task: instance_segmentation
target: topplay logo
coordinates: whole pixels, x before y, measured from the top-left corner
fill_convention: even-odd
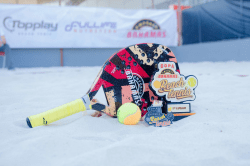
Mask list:
[[[140,105],[141,97],[143,96],[145,87],[144,86],[144,82],[140,75],[136,74],[137,73],[132,73],[132,71],[130,70],[126,70],[127,79],[129,83],[130,88],[131,88],[133,100],[135,101],[135,104]]]
[[[152,20],[146,19],[144,19],[139,21],[133,26],[132,30],[127,33],[127,38],[165,38],[166,36],[166,30],[161,30],[160,26],[154,21]]]
[[[25,31],[30,30],[34,31],[38,29],[44,29],[50,31],[57,31],[58,25],[59,24],[49,23],[44,21],[38,22],[26,22],[19,20],[14,20],[10,17],[5,17],[3,21],[3,24],[6,29],[11,32],[15,31],[17,29],[24,29]]]

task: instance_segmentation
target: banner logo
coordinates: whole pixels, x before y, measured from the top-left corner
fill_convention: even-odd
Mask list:
[[[26,30],[24,31],[30,30],[34,31],[38,29],[43,29],[49,31],[57,31],[58,26],[57,22],[56,24],[43,21],[39,22],[26,22],[19,20],[13,20],[11,17],[7,17],[3,19],[3,24],[6,29],[11,32],[15,31],[15,29],[19,29]]]
[[[155,30],[159,30],[160,28],[160,26],[158,24],[151,20],[147,19],[142,19],[144,20],[141,20],[134,25],[132,29],[134,30],[138,30],[142,29],[142,28],[147,26],[150,27]]]
[[[155,92],[158,96],[165,96],[166,100],[168,101],[175,102],[179,102],[195,100],[195,89],[198,85],[198,81],[196,77],[191,75],[186,77],[182,75],[181,75],[176,71],[176,67],[174,62],[160,62],[158,65],[158,70],[155,74],[152,82],[151,85],[150,85]]]
[[[127,33],[127,38],[165,38],[166,36],[166,30],[161,30],[160,26],[154,21],[152,20],[146,19],[145,19],[138,21],[132,28],[132,30]]]
[[[73,30],[75,32],[83,32],[83,28],[86,32],[93,32],[91,31],[98,32],[116,32],[117,24],[116,22],[82,22],[74,21],[69,24],[65,26],[65,31],[68,32],[72,31]]]

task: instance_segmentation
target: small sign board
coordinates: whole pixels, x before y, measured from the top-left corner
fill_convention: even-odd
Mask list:
[[[193,75],[185,76],[176,71],[176,64],[173,62],[160,62],[158,65],[158,69],[155,73],[153,79],[150,84],[151,88],[158,97],[163,97],[166,102],[167,100],[165,109],[167,109],[166,114],[162,113],[162,108],[163,106],[162,101],[155,100],[151,107],[147,108],[148,112],[145,116],[145,120],[148,124],[153,126],[158,127],[168,126],[172,124],[172,122],[194,114],[196,113],[191,113],[191,108],[190,103],[184,103],[187,101],[193,101],[196,97],[195,93],[195,89],[198,85],[198,79]]]
[[[176,102],[191,101],[195,100],[195,89],[198,85],[198,81],[196,77],[192,75],[186,76],[186,77],[182,75],[178,72],[176,70],[176,66],[174,62],[160,62],[158,65],[158,71],[156,72],[150,85],[151,87],[158,96],[165,96],[165,97],[167,101]]]

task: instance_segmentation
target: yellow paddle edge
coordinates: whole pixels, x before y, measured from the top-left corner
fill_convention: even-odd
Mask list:
[[[64,118],[72,115],[79,112],[84,111],[87,109],[92,109],[92,107],[90,103],[89,97],[90,96],[86,95],[85,96],[81,98],[71,102],[55,108],[44,112],[39,114],[30,116],[26,118],[27,125],[31,128],[33,128],[39,126],[47,125],[51,123]]]

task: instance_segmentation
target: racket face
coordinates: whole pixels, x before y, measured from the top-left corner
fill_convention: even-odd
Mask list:
[[[92,86],[88,92],[91,102],[92,108],[96,110],[101,111],[113,117],[116,117],[117,109],[123,104],[128,102],[132,102],[138,105],[142,112],[142,117],[147,113],[147,107],[152,105],[153,100],[164,100],[163,98],[156,96],[150,88],[149,84],[154,74],[157,69],[157,64],[160,62],[166,62],[170,61],[175,62],[177,72],[180,72],[178,64],[175,56],[171,50],[167,47],[159,44],[149,43],[143,43],[130,46],[123,49],[114,54],[106,61],[98,75]],[[95,95],[98,91],[101,86],[103,87],[105,94],[107,100],[108,106],[102,104],[93,99]]]

